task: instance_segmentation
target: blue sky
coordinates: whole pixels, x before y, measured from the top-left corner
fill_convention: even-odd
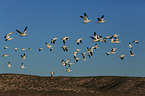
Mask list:
[[[9,54],[7,58],[0,57],[0,73],[7,73],[26,74],[44,76],[50,76],[50,71],[56,71],[55,76],[115,76],[134,76],[145,77],[145,61],[144,57],[145,51],[144,52],[145,45],[144,40],[145,42],[145,29],[144,25],[145,19],[144,5],[145,1],[143,0],[132,0],[124,1],[122,0],[118,1],[110,0],[112,1],[104,0],[101,1],[97,0],[86,1],[82,0],[77,1],[73,0],[72,1],[64,0],[58,1],[60,0],[51,1],[53,0],[42,0],[44,1],[36,0],[0,0],[0,13],[1,11],[0,20],[0,44],[1,42],[0,51],[1,55],[5,54]],[[76,63],[72,54],[77,48],[82,49],[81,52],[86,52],[86,48],[94,46],[97,43],[99,48],[100,49],[94,51],[94,55],[90,58],[86,57],[87,61],[83,61],[80,54],[76,56],[82,59]],[[109,41],[106,43],[102,42],[92,42],[91,35],[92,37],[95,31],[98,35],[107,36],[112,35],[115,33],[120,34],[119,40],[123,41],[119,44],[113,44]],[[16,29],[23,31],[26,26],[28,27],[27,33],[30,35],[23,37],[19,37],[19,34],[12,34],[11,37],[14,37],[14,39],[6,42],[4,38],[5,35],[10,32],[14,32],[17,33]],[[65,72],[67,67],[63,66],[59,61],[69,59],[74,63],[71,67],[72,72],[69,73]],[[55,37],[59,38],[54,45],[54,49],[51,53],[46,47],[45,42],[50,43],[51,39]],[[70,50],[66,52],[62,51],[61,47],[64,46],[61,39],[61,38],[65,36],[69,36],[70,40],[66,41],[65,45],[69,46]],[[139,44],[133,44],[132,52],[136,54],[134,57],[130,57],[128,43],[134,40],[139,40]],[[83,12],[87,13],[89,19],[92,19],[93,21],[86,24],[82,23],[84,21],[79,17],[85,13]],[[100,24],[97,23],[97,18],[102,16],[103,14],[107,22]],[[108,56],[107,57],[105,53],[116,47],[116,54]],[[83,44],[77,45],[75,40],[79,38],[83,38]],[[21,60],[20,55],[24,54],[25,52],[27,60]],[[124,54],[126,55],[124,60],[120,60],[119,55]],[[19,49],[23,48],[33,48],[30,50],[23,51]],[[23,62],[26,68],[21,70],[21,63]],[[8,68],[7,65],[10,60],[12,68]],[[13,51],[15,47],[19,47],[18,52]],[[37,52],[40,47],[44,48],[41,52]],[[9,48],[5,50],[2,48],[7,45]]]

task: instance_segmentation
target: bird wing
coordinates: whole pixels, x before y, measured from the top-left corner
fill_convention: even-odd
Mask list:
[[[26,33],[27,29],[27,26],[26,26],[23,32],[24,33]]]
[[[103,22],[104,16],[104,15],[102,15],[101,19]]]
[[[20,34],[22,34],[22,32],[20,32],[20,31],[16,29],[16,31]]]

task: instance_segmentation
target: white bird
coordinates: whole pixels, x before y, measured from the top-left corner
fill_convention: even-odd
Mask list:
[[[51,44],[55,44],[55,43],[58,38],[55,38],[51,39]]]
[[[4,54],[3,53],[2,57],[8,57],[10,55]]]
[[[67,72],[71,72],[72,70],[71,71],[68,67],[66,71]]]
[[[64,45],[67,39],[68,41],[69,39],[69,37],[66,36],[60,39],[63,40]]]
[[[19,50],[17,49],[19,48],[14,48],[15,51]]]
[[[6,49],[10,47],[4,46],[4,49]]]
[[[81,50],[82,49],[77,49],[75,50],[79,53]]]
[[[24,64],[22,63],[21,69],[22,68],[27,68],[23,66],[25,65]]]
[[[87,52],[90,52],[90,48],[88,46],[87,48]]]
[[[118,38],[116,36],[114,40],[112,37],[111,42],[112,43],[119,43],[123,41],[118,41]]]
[[[138,40],[134,41],[131,43],[135,43],[139,44],[138,41]]]
[[[39,53],[42,49],[44,48],[39,48]]]
[[[120,59],[123,60],[125,55],[120,55]]]
[[[91,57],[93,54],[93,49],[96,47],[91,47],[90,50]]]
[[[78,43],[77,44],[78,46],[81,42],[82,44],[82,39],[84,38],[79,38],[81,39],[74,40]]]
[[[111,54],[111,52],[106,52],[106,54],[107,56]]]
[[[117,35],[116,33],[111,36],[113,37],[117,37],[121,35]]]
[[[75,58],[76,62],[79,62],[77,61],[81,58]]]
[[[32,48],[27,49],[30,50],[32,50]]]
[[[12,67],[10,64],[10,62],[8,62],[8,67]]]
[[[132,46],[130,42],[128,48],[129,46],[132,50]]]
[[[97,46],[97,42],[94,47],[94,49],[98,49],[100,47]]]
[[[65,63],[64,59],[62,59],[60,63]]]
[[[62,48],[64,52],[69,50],[71,50],[67,48],[70,46],[62,46],[64,47],[60,47]]]
[[[130,49],[130,56],[135,56],[135,54],[133,54],[133,53]]]
[[[29,34],[26,34],[27,29],[27,25],[22,33],[21,31],[20,33],[20,31],[16,29],[16,30],[20,35],[18,36],[22,36],[22,37],[27,35]]]
[[[10,35],[15,32],[11,32],[9,33],[4,37],[5,39],[5,41],[11,40],[15,38],[10,38]]]
[[[75,60],[76,56],[76,54],[79,52],[73,52],[74,58]]]
[[[114,48],[111,50],[111,54],[115,54],[116,52],[114,51],[118,48]]]
[[[104,20],[104,15],[102,15],[101,20],[99,17],[97,18],[98,22],[96,23],[103,23],[107,21],[108,20]]]
[[[93,20],[88,20],[88,17],[86,13],[84,13],[84,16],[79,16],[83,19],[83,23],[87,23]]]
[[[25,54],[23,54],[22,56],[21,54],[21,58],[22,60],[26,59]]]
[[[88,54],[89,58],[91,57],[91,54]]]
[[[68,64],[70,68],[72,64],[75,64],[73,63],[68,63]]]
[[[85,55],[87,53],[81,53],[81,54],[83,57],[84,62],[86,60]]]
[[[23,48],[20,50],[24,50],[23,51],[27,49]]]
[[[53,46],[48,43],[44,43],[48,45],[47,46],[46,48],[52,48]]]
[[[52,71],[51,73],[50,71],[51,77],[53,77],[53,76],[56,72],[57,71]]]

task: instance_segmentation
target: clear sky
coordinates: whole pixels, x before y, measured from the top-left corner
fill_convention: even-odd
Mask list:
[[[117,76],[134,76],[145,77],[145,49],[145,37],[145,23],[145,0],[117,0],[119,1],[111,0],[61,0],[0,0],[0,55],[9,54],[9,56],[5,58],[0,56],[0,73],[7,73],[26,74],[44,76],[50,76],[50,71],[56,71],[55,76]],[[112,35],[115,33],[120,34],[119,38],[122,42],[118,44],[114,44],[110,43],[110,39],[107,43],[101,42],[93,42],[90,36],[93,36],[94,32],[104,37]],[[91,47],[98,43],[99,50],[95,50],[93,55],[90,59],[86,54],[86,61],[83,61],[80,53],[87,51],[86,47]],[[61,62],[62,58],[63,60],[70,59],[72,63],[74,63],[71,67],[72,72],[67,73],[66,70],[67,66],[62,66]],[[56,44],[51,44],[54,46],[54,50],[51,53],[46,47],[45,41],[46,42],[50,43],[51,39],[55,37],[59,38],[56,42]],[[61,38],[65,36],[69,36],[70,38],[66,43],[67,46],[69,46],[70,50],[64,53],[61,47],[65,45],[63,44]],[[132,50],[135,55],[134,57],[130,57],[130,49],[128,46],[129,42],[131,42],[134,40],[139,40],[139,44],[133,44],[133,48]],[[23,31],[26,26],[29,27],[27,31],[28,35],[24,37],[19,37],[19,34],[16,31],[16,29]],[[86,24],[82,23],[84,21],[79,17],[85,13],[83,12],[87,13],[89,19],[92,19],[92,21]],[[78,55],[77,53],[77,57],[81,58],[76,64],[72,54],[77,48],[82,49]],[[14,32],[18,34],[11,34],[14,39],[10,41],[5,41],[4,36],[10,32]],[[107,22],[100,24],[97,23],[97,18],[102,16],[104,15]],[[116,51],[118,53],[107,56],[104,54],[113,48],[117,48]],[[84,38],[81,44],[77,46],[75,40],[79,38]],[[21,56],[25,53],[27,60],[21,60]],[[124,60],[120,60],[119,55],[123,55],[122,54],[126,55]],[[32,48],[32,50],[27,50],[23,51],[20,49],[24,47],[28,49],[28,48]],[[26,68],[21,70],[21,63],[23,62]],[[7,67],[10,60],[12,67],[10,68]],[[15,47],[19,48],[17,52],[13,51]],[[38,50],[41,46],[43,49],[40,53]],[[4,50],[4,46],[8,46],[8,49]]]

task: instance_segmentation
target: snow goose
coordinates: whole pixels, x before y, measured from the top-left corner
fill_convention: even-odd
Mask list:
[[[87,53],[81,53],[81,54],[83,57],[84,62],[86,60],[85,55]]]
[[[23,51],[27,49],[23,48],[20,50],[24,50]]]
[[[27,25],[22,33],[21,31],[20,33],[20,31],[16,29],[16,30],[20,35],[18,36],[22,36],[22,37],[27,35],[29,34],[26,34],[27,29]]]
[[[117,37],[121,35],[117,35],[116,33],[111,36],[113,37]]]
[[[79,38],[81,39],[74,40],[78,43],[77,44],[78,46],[81,42],[82,44],[82,39],[84,38]]]
[[[135,56],[135,54],[133,54],[133,53],[130,49],[130,56]]]
[[[68,41],[69,39],[69,37],[66,36],[60,39],[63,40],[64,45],[67,39]]]
[[[114,40],[112,37],[111,42],[112,43],[119,43],[123,41],[118,41],[118,38],[116,36]]]
[[[106,52],[106,54],[107,56],[111,54],[111,52]]]
[[[68,65],[70,68],[72,64],[75,64],[73,63],[68,63]]]
[[[88,16],[85,12],[84,15],[85,16],[79,16],[83,19],[83,23],[87,23],[93,20],[88,20]]]
[[[98,22],[96,23],[103,23],[107,21],[108,20],[104,20],[104,15],[102,15],[101,20],[99,17],[97,18]]]
[[[121,60],[123,60],[125,55],[121,55],[119,56]]]
[[[56,72],[57,71],[52,71],[51,73],[50,71],[51,77],[53,77],[53,76]]]
[[[98,49],[100,47],[97,46],[97,42],[94,47],[94,49]]]
[[[25,54],[23,54],[22,56],[21,54],[21,58],[22,60],[26,59]]]
[[[77,49],[75,50],[79,53],[81,50],[82,49]]]
[[[58,38],[55,38],[51,39],[51,44],[55,44],[55,43]]]
[[[67,72],[71,72],[72,70],[71,71],[68,67],[66,71]]]
[[[113,48],[112,47],[111,54],[115,54],[116,52],[114,51],[118,48]]]
[[[79,62],[77,61],[81,58],[75,58],[76,62]]]
[[[11,32],[9,33],[4,37],[5,39],[5,41],[11,40],[15,38],[10,38],[10,35],[15,32]]]
[[[75,60],[76,58],[76,54],[79,52],[73,52],[74,58]]]
[[[6,49],[10,47],[4,46],[4,49]]]
[[[60,47],[62,48],[64,52],[69,50],[71,50],[67,48],[70,46],[62,46],[64,47]]]
[[[19,50],[17,49],[19,48],[14,48],[15,51]]]
[[[45,48],[52,48],[53,46],[48,43],[44,43],[48,46]]]
[[[88,54],[89,58],[91,57],[91,54]]]
[[[90,48],[88,46],[87,48],[87,52],[90,52]]]
[[[10,62],[8,62],[8,67],[12,67],[10,64]]]
[[[93,54],[93,49],[96,47],[91,47],[90,50],[91,57]]]
[[[25,65],[23,64],[22,62],[21,66],[22,64],[21,68],[27,68],[23,66]]]
[[[135,43],[139,44],[138,41],[138,40],[134,41],[131,43]]]
[[[129,46],[132,50],[132,46],[130,42],[128,48]]]
[[[39,48],[39,52],[42,51],[43,48]]]
[[[30,50],[32,50],[32,48],[27,49]]]
[[[10,55],[4,54],[3,53],[2,57],[8,57]]]

